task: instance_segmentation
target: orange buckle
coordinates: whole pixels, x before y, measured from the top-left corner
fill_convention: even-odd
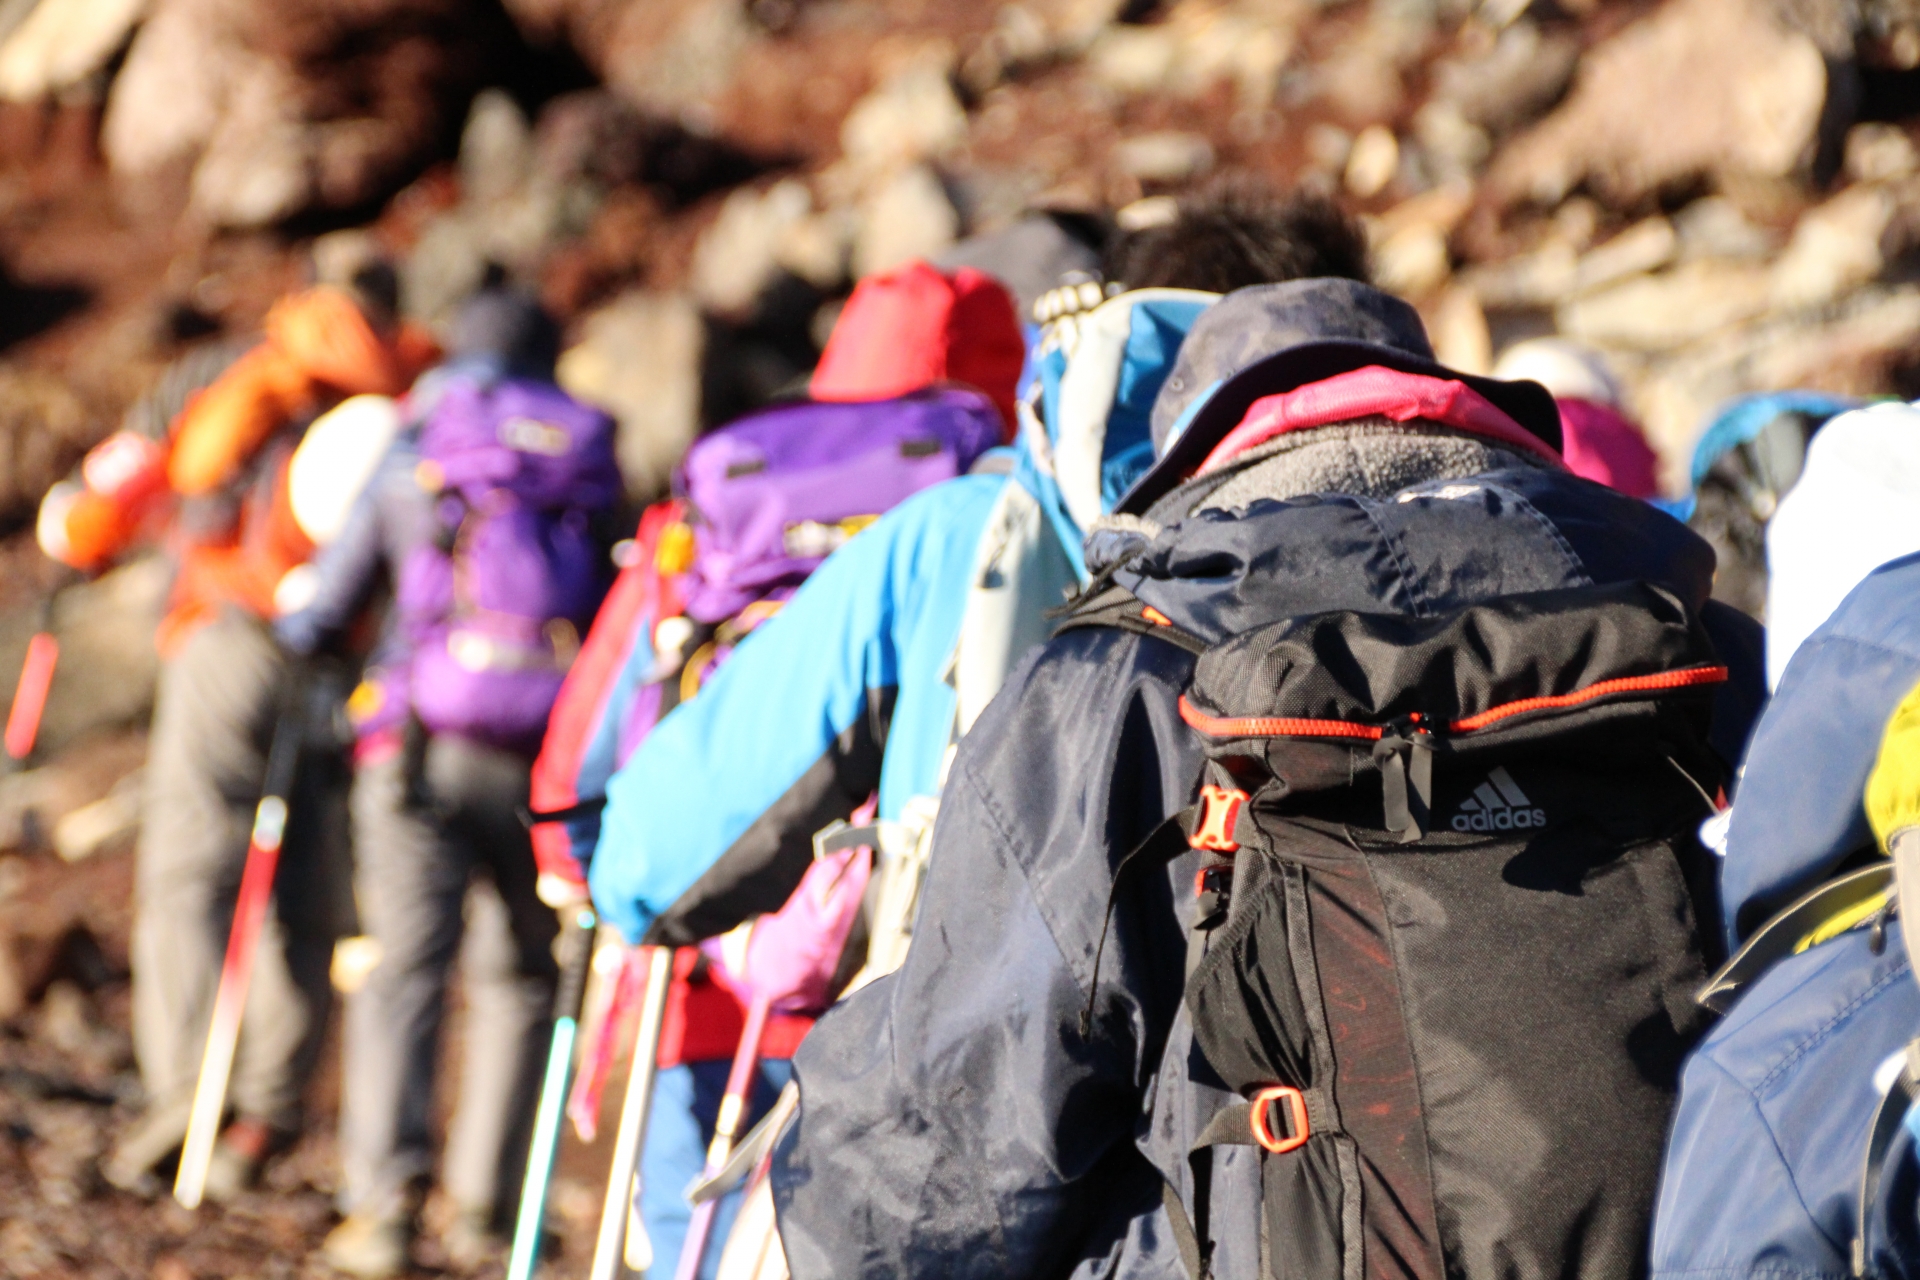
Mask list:
[[[1252,1099],[1249,1121],[1251,1133],[1257,1144],[1268,1152],[1279,1154],[1291,1151],[1303,1145],[1311,1135],[1305,1098],[1301,1090],[1292,1086],[1274,1085],[1261,1088]],[[1285,1098],[1289,1106],[1292,1132],[1290,1136],[1276,1139],[1268,1125],[1268,1113],[1271,1103]]]
[[[1241,808],[1249,797],[1243,791],[1207,785],[1201,791],[1202,810],[1200,820],[1188,843],[1192,848],[1224,853],[1234,852],[1239,848],[1233,834]]]

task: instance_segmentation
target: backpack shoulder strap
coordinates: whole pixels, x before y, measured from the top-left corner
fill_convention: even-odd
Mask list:
[[[1742,989],[1778,961],[1815,943],[1859,924],[1883,908],[1894,885],[1894,863],[1877,859],[1872,864],[1828,881],[1800,897],[1765,923],[1695,996],[1698,1003],[1716,1013],[1725,1013]],[[1920,889],[1915,889],[1916,900],[1920,900]]]
[[[1071,630],[1093,627],[1108,627],[1161,639],[1197,655],[1211,647],[1206,640],[1179,627],[1157,610],[1146,604],[1125,587],[1111,584],[1072,603],[1063,619],[1052,633],[1057,636]]]

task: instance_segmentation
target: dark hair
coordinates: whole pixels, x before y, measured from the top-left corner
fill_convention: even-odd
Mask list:
[[[1128,288],[1175,287],[1226,293],[1242,287],[1316,277],[1341,277],[1369,283],[1366,235],[1359,225],[1326,196],[1299,191],[1281,200],[1263,187],[1232,180],[1181,200],[1175,217],[1169,222],[1121,235],[1108,249],[1104,275]]]
[[[398,318],[400,299],[400,282],[393,264],[382,257],[360,264],[347,281],[347,290],[368,320],[377,328],[386,328],[394,324]]]
[[[483,356],[500,360],[514,375],[550,379],[559,354],[560,336],[558,325],[530,291],[502,280],[479,290],[463,303],[453,322],[448,346],[454,356]]]

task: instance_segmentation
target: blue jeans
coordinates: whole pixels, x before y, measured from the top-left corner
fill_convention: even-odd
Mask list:
[[[650,1280],[673,1280],[692,1214],[684,1192],[702,1172],[731,1063],[726,1060],[711,1060],[666,1068],[658,1074],[642,1162],[641,1215],[655,1258],[647,1274]],[[792,1074],[789,1061],[763,1059],[759,1064],[745,1133],[771,1106]],[[738,1189],[719,1200],[699,1274],[700,1280],[714,1280],[727,1235],[741,1203]]]

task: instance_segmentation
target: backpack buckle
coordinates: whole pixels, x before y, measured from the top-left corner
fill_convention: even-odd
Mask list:
[[[1272,1085],[1261,1088],[1252,1098],[1248,1124],[1255,1142],[1263,1149],[1274,1154],[1283,1154],[1304,1145],[1311,1135],[1307,1105],[1302,1091],[1294,1086]],[[1284,1137],[1275,1137],[1270,1126],[1269,1114],[1272,1104],[1282,1100],[1287,1103],[1291,1132]]]
[[[1234,853],[1239,847],[1234,834],[1240,812],[1248,797],[1246,793],[1237,789],[1223,788],[1209,784],[1202,787],[1200,815],[1188,842],[1191,848],[1221,853]]]

